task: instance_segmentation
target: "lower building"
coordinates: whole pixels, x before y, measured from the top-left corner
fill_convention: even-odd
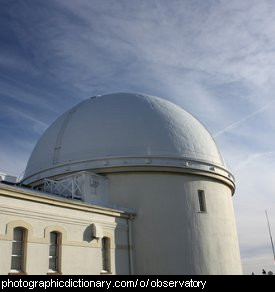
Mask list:
[[[69,275],[84,274],[131,274],[129,226],[132,214],[122,211],[88,204],[75,200],[56,197],[34,190],[0,183],[0,271],[0,275],[15,274],[64,274]]]

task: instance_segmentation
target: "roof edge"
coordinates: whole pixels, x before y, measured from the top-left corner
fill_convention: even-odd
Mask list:
[[[6,196],[11,197],[22,200],[33,201],[39,203],[57,206],[60,207],[72,209],[100,214],[107,215],[115,217],[131,218],[136,214],[120,210],[94,205],[82,202],[74,201],[70,199],[61,198],[34,190],[16,186],[7,185],[0,183],[0,196]]]
[[[24,178],[21,182],[22,183],[31,185],[38,181],[45,178],[69,174],[69,173],[87,170],[98,172],[99,169],[107,174],[109,170],[112,171],[116,168],[125,168],[125,171],[131,171],[129,168],[143,167],[145,171],[153,167],[155,168],[159,168],[159,171],[162,171],[164,167],[172,167],[188,171],[188,170],[199,171],[210,174],[215,174],[228,180],[231,182],[235,190],[235,179],[232,173],[222,166],[202,160],[196,160],[188,158],[170,157],[160,157],[146,156],[144,157],[133,157],[105,158],[87,161],[68,162],[68,163],[58,165],[53,168],[46,169]]]

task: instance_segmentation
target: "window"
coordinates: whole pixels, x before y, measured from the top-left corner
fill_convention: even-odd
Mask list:
[[[199,207],[199,211],[202,212],[206,212],[206,205],[205,194],[203,190],[198,190],[198,195]]]
[[[25,268],[25,249],[26,235],[26,231],[25,229],[20,227],[16,227],[15,229],[14,227],[12,246],[11,265],[11,271],[14,272],[24,272]]]
[[[52,273],[56,273],[60,272],[60,248],[61,236],[59,233],[55,232],[51,232],[50,235],[49,257],[49,272]]]
[[[102,240],[102,273],[110,273],[110,239],[106,237],[103,237]]]

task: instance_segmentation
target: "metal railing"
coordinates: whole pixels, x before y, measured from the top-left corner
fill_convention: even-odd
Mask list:
[[[83,180],[76,177],[71,177],[66,179],[58,181],[56,180],[48,179],[44,179],[44,183],[43,190],[46,192],[63,197],[68,198],[80,200],[83,200],[83,195],[82,197],[83,191]]]

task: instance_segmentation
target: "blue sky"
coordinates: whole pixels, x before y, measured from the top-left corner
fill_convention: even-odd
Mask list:
[[[16,175],[20,175],[37,140],[46,128],[63,112],[84,99],[97,94],[126,91],[147,93],[165,98],[188,110],[202,122],[214,136],[227,163],[236,177],[237,191],[233,198],[236,216],[243,267],[245,273],[260,273],[262,268],[275,271],[264,210],[268,210],[272,229],[275,237],[275,63],[275,1],[240,0],[168,0],[105,0],[47,0],[0,0],[0,131],[0,167],[2,171]]]

